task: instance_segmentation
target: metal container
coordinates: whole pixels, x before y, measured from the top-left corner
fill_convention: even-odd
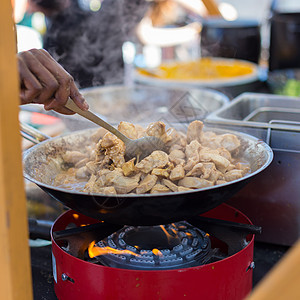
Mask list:
[[[151,122],[162,121],[166,124],[173,123],[183,123],[190,122],[196,119],[202,120],[210,113],[220,108],[229,101],[228,97],[217,91],[209,89],[174,88],[152,87],[140,85],[128,86],[118,85],[116,86],[94,87],[81,90],[81,92],[90,106],[90,109],[107,121],[112,124],[117,124],[122,121],[125,121],[137,124],[139,123],[148,124]],[[64,121],[69,130],[78,130],[98,126],[78,115],[66,116],[68,115],[55,114]]]
[[[260,174],[251,182],[230,200],[229,203],[247,214],[256,225],[262,226],[263,230],[261,235],[257,236],[257,240],[278,244],[287,245],[292,245],[300,236],[300,122],[300,98],[264,94],[244,93],[222,108],[210,114],[205,120],[206,124],[213,124],[214,126],[244,132],[250,134],[267,142],[271,147],[274,153],[274,159],[269,168]]]
[[[277,12],[275,11],[270,21],[270,27],[269,68],[271,71],[279,69],[295,68],[299,68],[300,66],[299,48],[300,44],[300,12],[293,12]]]
[[[212,17],[204,20],[203,23],[203,27],[201,33],[201,53],[202,57],[208,56],[221,57],[240,59],[251,61],[255,63],[259,63],[261,47],[261,30],[259,22],[253,19],[238,19],[234,21],[229,21],[219,18]]]

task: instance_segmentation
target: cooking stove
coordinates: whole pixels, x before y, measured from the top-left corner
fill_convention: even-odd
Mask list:
[[[55,222],[51,230],[53,271],[55,291],[58,299],[147,299],[200,299],[228,299],[232,300],[245,298],[252,288],[254,234],[260,232],[260,228],[253,225],[249,219],[239,211],[229,205],[223,204],[198,217],[193,217],[187,220],[164,225],[150,226],[122,226],[101,222],[71,210],[60,216]]]
[[[125,226],[120,230],[114,233],[103,240],[97,242],[95,246],[89,247],[89,256],[95,257],[100,264],[113,267],[128,269],[147,270],[161,270],[183,268],[202,265],[209,259],[211,250],[209,235],[199,229],[184,221],[166,225],[156,226]]]

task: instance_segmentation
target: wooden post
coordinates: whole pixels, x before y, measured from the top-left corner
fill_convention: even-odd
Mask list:
[[[21,147],[21,140],[19,130],[18,111],[19,113],[19,99],[18,78],[16,54],[16,40],[12,15],[11,0],[1,0],[0,19],[0,99],[1,106],[0,109],[0,240],[1,244],[0,249],[0,299],[11,300],[32,299],[32,288],[30,258],[28,238],[28,226],[25,193],[22,172]]]
[[[203,3],[207,10],[209,15],[211,16],[215,16],[222,17],[222,16],[219,10],[217,5],[214,0],[202,0]]]
[[[300,299],[300,239],[288,252],[281,260],[266,276],[259,284],[254,290],[253,293],[245,300],[296,300]]]

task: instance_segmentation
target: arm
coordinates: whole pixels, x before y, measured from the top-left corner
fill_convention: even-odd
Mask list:
[[[44,50],[33,49],[31,50],[22,52],[18,54],[18,61],[20,80],[20,94],[21,104],[35,103],[42,104],[46,110],[54,110],[60,113],[67,114],[74,114],[73,112],[64,107],[69,97],[75,102],[77,106],[84,110],[88,110],[88,104],[78,90],[71,75],[64,70],[62,66],[53,59],[48,52]]]

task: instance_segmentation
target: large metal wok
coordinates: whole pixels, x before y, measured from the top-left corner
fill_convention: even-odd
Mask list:
[[[191,217],[198,215],[215,207],[227,200],[244,186],[250,180],[257,174],[264,170],[271,162],[273,158],[273,153],[270,147],[265,143],[252,136],[242,133],[218,129],[209,128],[209,130],[219,133],[232,133],[238,136],[241,142],[240,156],[251,164],[251,173],[240,179],[224,184],[191,191],[166,193],[162,194],[126,195],[115,195],[91,194],[59,188],[52,185],[53,178],[60,172],[59,157],[67,150],[80,150],[84,144],[92,143],[91,138],[97,129],[89,129],[46,140],[34,146],[25,152],[23,158],[25,178],[35,183],[47,193],[68,207],[85,215],[111,223],[123,225],[150,225],[165,224],[181,220],[185,220]],[[177,126],[186,126],[181,124]]]

